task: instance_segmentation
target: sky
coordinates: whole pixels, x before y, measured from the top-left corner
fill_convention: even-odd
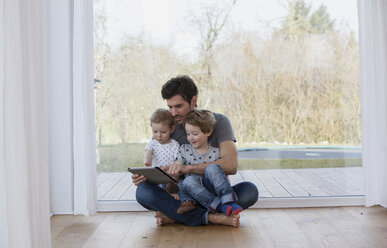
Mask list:
[[[228,2],[224,0],[134,0],[94,0],[96,8],[103,6],[106,10],[108,35],[107,40],[113,47],[119,45],[123,37],[128,36],[132,36],[136,37],[140,35],[157,44],[171,44],[176,53],[180,55],[186,55],[197,51],[199,39],[199,35],[187,26],[187,17],[195,13],[203,4],[220,3]],[[274,27],[278,26],[282,17],[286,14],[286,10],[281,4],[286,4],[287,0],[237,0],[230,17],[230,24],[233,28],[257,32],[264,37],[270,35],[270,29],[262,23],[270,22],[270,25]],[[326,5],[331,18],[335,19],[337,25],[346,27],[358,34],[357,5],[357,0],[306,0],[306,2],[312,4],[312,10],[317,8],[322,4]]]

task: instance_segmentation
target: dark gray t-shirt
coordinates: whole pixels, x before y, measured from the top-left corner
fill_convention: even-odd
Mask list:
[[[215,128],[213,134],[209,137],[208,142],[209,142],[211,146],[219,148],[219,144],[224,141],[232,140],[232,141],[236,142],[236,141],[232,128],[231,124],[228,118],[224,115],[216,113],[213,113],[215,117],[216,121],[216,123]],[[182,126],[176,123],[175,122],[176,127],[175,131],[172,133],[171,138],[177,141],[180,145],[185,144],[189,144],[185,130]]]

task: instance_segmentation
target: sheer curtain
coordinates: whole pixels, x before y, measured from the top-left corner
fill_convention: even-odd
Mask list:
[[[45,90],[46,86],[45,71],[45,0],[30,1],[12,0],[0,0],[0,153],[0,247],[50,247],[50,223],[48,165]]]
[[[92,0],[73,0],[67,2],[69,7],[64,16],[71,16],[70,21],[56,18],[54,23],[46,13],[52,5],[57,5],[59,1],[35,0],[31,1],[15,0],[0,0],[0,247],[51,247],[50,228],[49,171],[55,170],[58,164],[49,164],[48,132],[50,123],[48,120],[48,106],[57,106],[52,97],[48,97],[55,79],[47,70],[49,54],[52,48],[59,47],[71,55],[70,61],[66,61],[71,69],[67,73],[69,80],[63,82],[74,91],[70,95],[63,91],[63,96],[71,107],[71,115],[59,116],[71,133],[66,137],[72,141],[72,152],[67,155],[69,162],[64,166],[75,175],[67,180],[66,185],[73,184],[74,198],[66,199],[67,203],[74,203],[73,208],[69,210],[71,213],[89,215],[95,213],[96,209],[94,111],[93,74],[93,49]],[[54,44],[48,38],[48,24],[62,26],[57,23],[71,22],[71,31],[61,30],[67,34],[63,37],[73,45],[64,47],[60,41],[54,40],[59,44]],[[60,55],[49,63],[58,64],[57,68],[61,68],[62,62]],[[51,180],[51,186],[63,188],[62,181]],[[57,146],[50,148],[59,150],[64,148]]]
[[[387,208],[387,0],[376,0],[372,1],[358,0],[358,6],[360,34],[361,84],[362,106],[362,129],[363,163],[365,183],[366,206],[379,205]]]
[[[93,0],[74,0],[73,27],[73,118],[74,132],[73,136],[74,152],[74,214],[80,214],[89,215],[96,213],[96,153],[94,111],[94,75],[93,52]]]

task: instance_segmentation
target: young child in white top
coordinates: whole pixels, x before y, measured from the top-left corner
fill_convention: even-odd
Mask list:
[[[175,128],[174,120],[172,114],[168,110],[160,108],[153,112],[150,119],[153,136],[153,139],[146,144],[144,158],[144,165],[146,166],[161,167],[172,164],[176,161],[177,154],[179,147],[179,143],[170,137],[173,132]],[[166,190],[170,193],[177,193],[178,189],[176,185],[170,184],[166,184]]]

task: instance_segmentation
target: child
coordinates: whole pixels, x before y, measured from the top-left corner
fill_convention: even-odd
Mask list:
[[[182,204],[176,212],[180,214],[188,212],[195,209],[195,200],[212,212],[220,209],[227,217],[231,214],[236,215],[243,210],[236,202],[237,197],[221,167],[216,164],[212,164],[207,167],[204,175],[187,174],[184,180],[180,184],[180,189],[179,193]],[[207,163],[212,162],[220,158],[219,148],[212,147],[208,142],[208,137],[212,134],[216,121],[213,114],[209,111],[205,110],[193,110],[184,118],[183,125],[187,134],[187,138],[190,144],[184,144],[179,149],[177,163],[188,165]],[[212,193],[203,185],[212,185],[208,188],[213,188]]]
[[[172,164],[174,163],[177,156],[177,152],[179,148],[178,142],[170,138],[171,132],[172,134],[175,128],[174,121],[173,117],[169,111],[165,109],[157,109],[151,116],[150,121],[153,135],[153,139],[146,144],[144,158],[144,165],[147,166],[160,167]],[[169,183],[164,187],[168,193],[177,193],[178,189],[176,185],[177,184]]]

